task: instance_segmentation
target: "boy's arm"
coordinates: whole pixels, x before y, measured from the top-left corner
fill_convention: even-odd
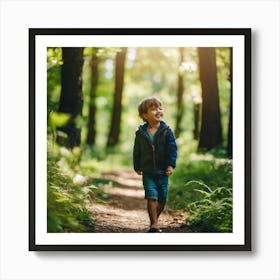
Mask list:
[[[135,140],[133,150],[133,161],[134,169],[137,173],[137,174],[141,175],[143,173],[140,170],[140,149],[139,140],[137,136],[137,135],[136,133]]]
[[[173,131],[169,128],[168,131],[167,135],[167,139],[168,157],[168,167],[172,167],[172,169],[171,173],[176,166],[177,154],[177,146],[175,138]]]

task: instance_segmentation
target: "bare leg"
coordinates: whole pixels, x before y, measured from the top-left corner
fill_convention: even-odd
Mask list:
[[[165,205],[166,204],[162,204],[158,203],[157,212],[157,217],[158,219],[160,215],[164,209]]]
[[[148,199],[147,204],[148,211],[150,219],[151,228],[157,228],[158,212],[158,205],[159,205],[157,201],[153,199]]]

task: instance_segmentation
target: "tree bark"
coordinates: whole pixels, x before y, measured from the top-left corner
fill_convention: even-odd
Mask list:
[[[95,124],[96,126],[96,94],[98,79],[98,66],[99,60],[97,56],[97,54],[98,48],[93,48],[93,53],[91,61],[91,79],[90,100],[89,109],[88,126],[88,130],[86,143],[92,146],[95,142],[96,134],[96,129]]]
[[[62,54],[63,62],[61,74],[61,94],[59,108],[58,112],[70,114],[70,119],[66,125],[59,129],[67,134],[67,138],[64,142],[65,146],[72,148],[80,145],[81,141],[81,129],[77,127],[75,121],[77,117],[81,116],[83,101],[82,88],[82,77],[83,55],[83,48],[76,48],[69,47],[65,48],[62,48]]]
[[[194,103],[194,127],[193,134],[194,140],[199,140],[199,133],[200,131],[199,126],[200,116],[200,112],[201,104],[199,103]]]
[[[232,114],[233,107],[232,109],[233,103],[232,105],[233,99],[233,89],[232,84],[233,86],[232,80],[233,82],[232,71],[232,64],[233,54],[233,50],[234,49],[230,48],[230,72],[229,76],[230,86],[230,112],[229,116],[228,133],[228,142],[227,149],[228,157],[231,158],[232,158],[233,154],[233,149],[232,145],[233,145],[232,139],[232,135],[233,123],[232,125],[233,119],[233,112]]]
[[[121,48],[121,51],[116,54],[115,78],[115,82],[114,99],[112,117],[110,130],[108,138],[107,146],[113,146],[117,144],[119,140],[120,130],[121,119],[122,103],[122,93],[123,91],[124,79],[125,61],[127,48]]]
[[[222,143],[222,132],[220,115],[219,100],[217,79],[216,56],[215,52],[215,48],[207,47],[201,47],[203,48],[198,48],[199,60],[200,78],[202,90],[202,115],[200,136],[199,143],[199,150],[209,150],[218,146]]]
[[[176,119],[175,134],[178,138],[181,132],[181,124],[183,113],[183,93],[184,89],[183,78],[183,73],[182,73],[179,68],[178,75],[178,79],[177,98],[177,114]],[[184,48],[180,47],[179,49],[180,55],[180,61],[179,65],[181,65],[183,63],[184,59]]]

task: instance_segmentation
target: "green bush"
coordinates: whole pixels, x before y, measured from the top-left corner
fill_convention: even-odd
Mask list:
[[[85,177],[74,173],[73,166],[68,166],[71,161],[71,157],[77,156],[66,150],[59,150],[55,152],[53,151],[48,153],[47,172],[47,232],[87,232],[94,224],[94,218],[90,212],[86,209],[86,202],[93,194],[95,190],[95,185],[87,186],[86,183]]]
[[[170,178],[169,207],[186,211],[188,214],[186,222],[192,226],[197,230],[203,232],[232,232],[232,160],[224,158],[218,158],[211,154],[192,154],[186,155],[187,160],[180,159],[174,173]]]
[[[206,190],[196,189],[196,191],[202,195],[202,199],[201,199],[190,204],[187,208],[189,215],[187,221],[194,227],[203,232],[232,232],[232,188],[222,187],[216,188],[214,189],[202,184],[199,182],[188,182],[194,184],[195,183],[203,187]]]
[[[208,186],[215,188],[222,186],[232,186],[232,161],[228,159],[217,158],[210,154],[192,154],[188,155],[186,160],[181,158],[178,163],[173,175],[170,178],[169,204],[176,209],[182,209],[191,203],[201,199],[202,198],[201,194],[195,191],[197,184],[189,183],[194,181],[199,182]]]

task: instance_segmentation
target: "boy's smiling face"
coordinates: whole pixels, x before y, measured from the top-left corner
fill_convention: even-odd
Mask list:
[[[161,122],[163,118],[163,111],[162,107],[153,105],[154,106],[149,107],[146,114],[145,112],[143,115],[144,119],[150,124],[155,124]]]

